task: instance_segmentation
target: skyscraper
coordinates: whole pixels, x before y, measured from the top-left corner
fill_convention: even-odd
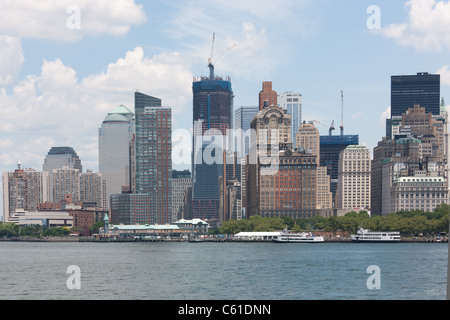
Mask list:
[[[138,223],[163,224],[172,222],[172,142],[172,131],[171,108],[162,107],[160,99],[136,91],[135,96],[135,116],[134,120],[135,134],[132,138],[129,145],[130,165],[130,187],[119,193],[112,194],[110,198],[111,214],[111,222],[116,223]]]
[[[350,145],[359,145],[359,135],[337,135],[335,136],[329,135],[327,136],[320,136],[320,166],[327,168],[327,173],[330,177],[331,181],[330,186],[330,190],[333,195],[333,203],[335,203],[336,197],[335,199],[337,185],[338,181],[338,170],[339,158],[340,152]]]
[[[271,152],[271,148],[276,146],[280,150],[288,150],[292,149],[291,126],[291,116],[282,108],[278,106],[267,106],[259,111],[253,119],[251,123],[251,127],[255,132],[256,141],[252,141],[252,146],[256,147],[258,153],[265,152],[269,156]]]
[[[66,166],[72,169],[77,169],[82,173],[82,167],[80,158],[72,147],[62,146],[64,147],[52,147],[49,151],[45,159],[44,158],[43,171],[52,173],[53,169],[58,169]]]
[[[3,172],[3,221],[7,222],[17,208],[28,211],[37,211],[40,203],[50,200],[50,189],[49,172],[39,172],[32,169],[22,169],[19,162],[17,169],[13,172]]]
[[[391,77],[391,117],[396,116],[400,116],[415,105],[419,105],[434,115],[440,115],[440,75],[430,74],[426,72],[423,72],[416,75],[399,75]]]
[[[63,168],[55,169],[53,170],[52,179],[52,186],[53,202],[58,202],[66,199],[66,195],[70,195],[72,200],[75,202],[80,202],[80,173],[78,169],[74,169],[64,166]]]
[[[234,119],[234,132],[235,142],[234,149],[238,156],[243,157],[248,154],[251,141],[250,140],[250,135],[249,133],[251,122],[260,109],[256,106],[242,106],[235,110]]]
[[[61,169],[64,167],[71,169],[76,169],[79,173],[83,172],[80,158],[72,147],[64,146],[59,147],[52,147],[44,160],[43,169],[44,172],[49,172],[50,186],[50,202],[57,202],[62,199],[57,200],[53,198],[55,194],[54,191],[54,181],[53,176],[54,170]]]
[[[163,224],[172,222],[172,144],[171,135],[172,131],[171,112],[171,108],[161,107],[145,107],[144,112],[139,114],[139,122],[140,130],[136,132],[136,140],[139,144],[139,148],[136,152],[137,162],[136,189],[136,193],[141,194],[154,194],[156,201],[154,210],[155,218],[149,223],[154,223]]]
[[[295,93],[290,91],[278,95],[277,101],[279,106],[286,110],[291,117],[291,135],[293,144],[293,148],[299,147],[296,144],[296,139],[295,137],[302,122],[302,95],[299,93]]]
[[[221,160],[224,147],[231,147],[231,141],[226,141],[227,146],[224,145],[224,141],[216,141],[214,146],[210,137],[215,134],[209,130],[216,130],[216,133],[226,136],[228,131],[232,128],[233,97],[234,97],[229,77],[225,79],[214,75],[214,66],[210,65],[210,76],[195,79],[193,83],[193,125],[194,129],[192,163],[192,181],[193,183],[192,194],[194,218],[214,220],[218,220],[219,216],[219,186],[218,181],[222,171],[222,164],[218,161],[209,162],[205,160],[203,156],[208,148],[212,148],[210,155]]]
[[[101,208],[109,208],[109,198],[106,197],[106,182],[103,178],[101,173],[95,173],[90,170],[85,171],[87,172],[79,174],[80,184],[79,188],[80,192],[80,201],[89,205]]]
[[[161,99],[144,94],[139,92],[135,92],[135,137],[134,146],[135,156],[131,160],[135,162],[133,166],[135,171],[135,189],[133,192],[139,193],[142,188],[140,185],[142,179],[141,179],[140,175],[144,172],[142,167],[147,160],[142,145],[145,142],[144,137],[146,133],[144,132],[145,128],[142,127],[141,120],[142,116],[145,112],[145,107],[161,107],[162,103]]]
[[[317,159],[316,162],[318,164],[317,171],[317,209],[332,209],[332,195],[330,189],[330,177],[327,173],[327,168],[319,165],[320,161],[320,135],[318,130],[314,124],[305,122],[299,126],[296,136],[296,145],[299,150],[303,150],[305,153],[315,155]]]
[[[122,193],[122,187],[130,185],[131,172],[130,165],[131,156],[130,153],[130,144],[133,138],[134,131],[133,122],[133,118],[134,114],[124,106],[121,105],[109,113],[104,120],[99,130],[99,170],[103,177],[106,183],[106,192],[105,196],[107,200],[107,206],[109,209],[109,198],[111,194]]]
[[[358,208],[370,210],[371,206],[371,160],[370,151],[366,146],[358,145],[351,145],[340,152],[338,177],[337,198],[337,209],[347,209]]]

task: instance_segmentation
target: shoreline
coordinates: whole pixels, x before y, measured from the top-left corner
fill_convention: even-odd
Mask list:
[[[91,238],[87,237],[81,238],[71,238],[67,237],[61,238],[53,237],[55,238],[0,238],[0,241],[5,242],[64,242],[68,243],[79,242],[111,243],[150,242],[178,242],[201,243],[207,242],[226,243],[268,243],[273,241],[271,240],[253,240],[213,239],[199,239],[195,240],[181,239],[116,239],[100,240],[96,238]],[[406,238],[397,243],[448,243],[448,238],[440,240],[429,238]],[[363,242],[354,242],[349,239],[325,239],[325,241],[320,243],[365,243]]]

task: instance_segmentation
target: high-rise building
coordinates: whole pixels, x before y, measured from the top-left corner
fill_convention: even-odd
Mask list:
[[[134,176],[135,180],[134,185],[135,190],[132,192],[138,193],[144,188],[140,185],[142,180],[141,173],[144,174],[148,170],[141,167],[148,162],[147,156],[142,145],[144,143],[146,143],[146,134],[148,133],[144,126],[141,123],[141,117],[145,112],[145,107],[161,107],[162,103],[161,99],[144,94],[139,92],[135,92],[135,129],[134,152],[134,159],[132,156],[131,160],[135,163],[131,165],[135,171]]]
[[[247,193],[248,201],[247,205],[248,211],[248,216],[257,215],[268,217],[286,215],[293,218],[310,217],[317,215],[317,158],[315,155],[286,150],[279,153],[276,170],[271,170],[265,163],[251,164],[248,167],[248,180],[247,184],[248,188]]]
[[[381,141],[379,141],[377,145],[373,150],[373,158],[371,162],[371,215],[381,215],[382,211],[382,164],[385,159],[392,157],[395,153],[395,149],[396,145],[395,140],[388,139],[387,137],[383,137]]]
[[[238,156],[243,157],[248,154],[251,141],[251,132],[249,131],[251,128],[251,122],[260,109],[256,106],[243,106],[235,110],[234,119],[234,139],[235,137],[234,151],[237,152]]]
[[[13,172],[4,172],[2,176],[3,190],[3,221],[7,222],[10,217],[14,214],[15,210],[19,209],[27,211],[37,211],[40,203],[50,200],[50,187],[49,172],[39,172],[32,169],[22,169],[19,162],[17,169]]]
[[[155,208],[156,198],[156,193],[150,193],[141,194],[131,193],[120,193],[111,195],[110,200],[111,223],[116,224],[123,224],[127,225],[136,224],[157,224],[157,220],[154,211],[150,210]]]
[[[176,221],[184,217],[183,213],[185,204],[186,195],[188,191],[189,187],[191,187],[192,183],[191,174],[189,170],[180,171],[174,170],[172,172],[172,194],[173,212],[172,210],[173,221]]]
[[[447,113],[444,106],[441,105],[441,111],[440,115],[434,115],[418,105],[408,109],[400,116],[396,116],[392,118],[391,126],[392,140],[385,136],[374,149],[374,158],[372,162],[372,214],[376,214],[380,215],[394,209],[394,205],[388,199],[391,195],[394,179],[401,177],[413,177],[422,170],[427,170],[436,171],[434,167],[437,165],[439,171],[438,176],[447,176],[445,174],[448,156],[448,122]],[[383,170],[386,172],[383,177]],[[387,161],[388,165],[384,168]]]
[[[278,106],[273,105],[271,106],[266,106],[256,114],[251,123],[251,128],[255,133],[256,142],[252,142],[252,146],[256,147],[256,149],[259,155],[265,155],[270,156],[271,152],[275,153],[279,150],[292,150],[291,123],[291,116],[287,114],[286,110]],[[271,151],[271,147],[276,147],[278,150]]]
[[[49,172],[50,184],[50,189],[54,190],[55,187],[53,186],[54,180],[52,176],[55,169],[61,169],[65,167],[72,169],[76,169],[80,173],[83,171],[80,158],[72,147],[62,146],[64,147],[52,147],[49,151],[44,160],[43,169],[44,172]],[[53,190],[50,194],[50,202],[59,202],[53,198],[54,194]]]
[[[106,204],[109,208],[109,198],[111,194],[122,193],[122,187],[131,185],[131,160],[130,147],[134,134],[134,124],[133,120],[134,114],[124,106],[120,105],[106,116],[99,130],[99,136],[98,140],[99,146],[99,170],[106,184]]]
[[[320,136],[319,132],[317,128],[314,124],[303,122],[298,129],[295,136],[296,143],[296,147],[300,150],[304,150],[308,153],[314,154],[320,159]]]
[[[172,222],[172,119],[171,108],[156,106],[158,107],[145,107],[143,112],[136,114],[136,118],[140,120],[136,122],[136,193],[141,194],[150,194],[154,195],[156,202],[149,208],[154,215],[154,220],[148,222],[162,224]]]
[[[95,173],[91,170],[88,169],[86,172],[80,174],[80,201],[91,206],[105,209],[109,207],[109,198],[106,197],[106,182],[103,178],[102,173]]]
[[[65,166],[62,168],[54,169],[52,175],[52,195],[53,193],[52,201],[56,203],[66,199],[69,194],[73,202],[80,202],[80,173],[78,169],[75,169]]]
[[[359,135],[337,135],[335,136],[329,135],[327,136],[320,136],[320,166],[327,168],[327,173],[330,177],[331,180],[330,185],[330,190],[333,195],[333,203],[336,204],[336,191],[338,180],[338,168],[340,152],[350,145],[359,145]]]
[[[426,72],[423,72],[416,75],[397,75],[391,77],[391,116],[400,116],[415,105],[419,105],[434,115],[440,115],[440,75],[436,74],[430,74]]]
[[[337,209],[361,209],[370,210],[371,195],[370,197],[371,187],[371,158],[370,151],[366,146],[358,145],[352,145],[347,147],[340,153],[338,177],[337,198]]]
[[[218,181],[221,174],[223,165],[221,162],[223,150],[231,151],[233,141],[217,141],[213,142],[212,136],[227,136],[232,127],[233,100],[234,96],[229,78],[216,77],[214,74],[214,67],[210,63],[210,76],[194,79],[193,86],[193,125],[194,129],[192,163],[192,205],[194,218],[213,220],[219,220],[219,186]],[[208,152],[211,157],[218,159],[218,161],[207,161],[204,156]]]
[[[277,100],[278,96],[276,91],[272,90],[272,82],[270,81],[264,81],[262,84],[262,89],[259,94],[259,110],[263,110],[266,101],[269,106],[276,106],[278,105]]]
[[[308,123],[304,122],[298,129],[296,136],[296,148],[300,151],[310,154],[315,155],[317,159],[316,163],[320,165],[320,135],[318,130],[313,123]],[[332,194],[330,190],[330,177],[327,173],[327,168],[319,165],[317,168],[317,209],[332,209]]]
[[[291,117],[291,135],[293,143],[293,148],[297,148],[296,139],[296,135],[300,126],[302,123],[302,95],[299,93],[295,93],[290,91],[278,95],[277,102],[279,106],[286,110]]]
[[[83,172],[80,158],[72,147],[68,147],[64,146],[65,147],[52,147],[49,151],[45,159],[44,158],[43,171],[52,173],[54,169],[58,169],[62,168],[66,166],[72,169],[76,169],[80,172]]]

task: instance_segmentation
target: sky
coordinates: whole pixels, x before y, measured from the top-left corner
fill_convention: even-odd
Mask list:
[[[216,75],[230,76],[234,95],[234,108],[258,105],[258,95],[264,81],[271,81],[276,92],[294,91],[302,94],[303,121],[320,121],[319,131],[324,135],[328,134],[328,127],[334,119],[337,130],[341,120],[341,89],[344,93],[344,126],[346,134],[359,134],[360,142],[372,150],[385,134],[385,118],[390,116],[390,76],[427,72],[441,75],[441,93],[450,109],[450,1],[424,0],[397,1],[381,0],[279,0],[275,1],[263,0],[155,0],[149,1],[127,0],[48,0],[44,1],[0,0],[0,168],[1,172],[14,171],[19,160],[23,168],[31,168],[41,171],[45,156],[52,146],[72,146],[80,157],[84,168],[98,172],[98,129],[107,114],[121,104],[134,111],[134,94],[136,90],[162,99],[162,104],[173,109],[173,130],[192,128],[192,82],[194,77],[208,75],[207,63],[211,54],[213,33],[215,37],[213,56]]]

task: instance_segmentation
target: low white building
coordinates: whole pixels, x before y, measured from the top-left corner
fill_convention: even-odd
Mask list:
[[[242,232],[238,233],[233,236],[233,240],[238,241],[271,241],[276,238],[283,233],[280,231],[276,231],[278,232]]]
[[[8,223],[9,222],[15,223],[19,225],[40,225],[45,228],[56,227],[66,227],[73,228],[73,218],[68,212],[54,211],[44,211],[30,212],[20,209],[16,209],[12,216],[8,219]]]

